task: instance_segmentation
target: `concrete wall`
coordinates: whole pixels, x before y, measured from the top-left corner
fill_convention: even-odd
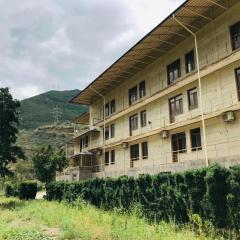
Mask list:
[[[190,111],[188,108],[187,91],[194,87],[198,87],[197,79],[184,85],[179,90],[177,86],[180,82],[175,83],[176,89],[153,101],[148,101],[158,93],[167,88],[167,65],[179,58],[181,59],[181,82],[195,74],[195,72],[188,74],[185,73],[185,54],[194,48],[193,38],[190,37],[165,55],[124,83],[111,91],[106,96],[106,102],[116,99],[116,114],[127,109],[130,111],[134,106],[128,107],[128,90],[132,87],[138,84],[144,79],[146,83],[146,97],[138,101],[148,102],[141,107],[134,111],[129,112],[109,122],[108,125],[115,123],[115,137],[106,141],[106,150],[115,149],[116,155],[116,164],[105,167],[105,176],[114,176],[126,174],[133,175],[143,172],[176,171],[199,166],[204,166],[204,150],[193,152],[190,149],[190,141],[189,130],[200,126],[202,131],[201,121],[191,121],[200,117],[200,108]],[[227,65],[222,66],[218,71],[212,72],[202,77],[202,89],[203,111],[206,118],[206,131],[207,147],[210,163],[218,160],[224,164],[231,164],[239,161],[240,151],[238,147],[240,139],[240,116],[237,112],[237,119],[233,124],[225,123],[219,115],[228,108],[235,107],[235,110],[240,108],[237,93],[234,69],[240,67],[240,58]],[[213,64],[221,61],[232,54],[229,27],[236,22],[240,20],[240,2],[198,32],[198,37],[200,64],[201,69],[210,68]],[[144,138],[144,134],[166,127],[170,128],[170,135],[179,132],[186,131],[187,152],[179,155],[179,163],[172,163],[172,153],[170,137],[167,139],[161,139],[158,133]],[[149,156],[147,160],[141,160],[134,162],[134,168],[130,169],[130,157],[129,149],[124,150],[121,146],[121,141],[127,141],[131,144],[148,141],[148,148]],[[169,108],[168,99],[179,94],[183,94],[183,114],[176,117],[176,122],[170,125],[169,116]],[[139,112],[146,109],[147,115],[147,126],[143,128],[140,127],[140,114],[139,117],[139,129],[133,132],[133,137],[129,137],[129,116]],[[99,100],[90,106],[90,124],[94,124],[98,120],[102,118],[102,100]],[[95,136],[90,136],[91,141],[89,149],[93,148],[102,144],[102,132]],[[210,114],[220,112],[218,113],[210,118]],[[130,140],[138,136],[139,140]],[[182,122],[181,128],[177,125]],[[104,157],[99,157],[100,162]]]
[[[134,167],[130,168],[130,155],[129,148],[124,150],[121,146],[115,147],[115,154],[116,164],[105,167],[105,176],[119,176],[127,174],[134,176],[141,173],[148,173],[153,174],[159,172],[175,172],[193,168],[202,167],[206,166],[204,154],[204,150],[192,151],[191,149],[190,134],[190,130],[196,128],[201,127],[201,123],[196,123],[172,130],[168,139],[161,139],[159,134],[130,143],[132,144],[140,143],[148,140],[148,149],[149,155],[148,159],[141,159],[141,148],[140,151],[140,158],[138,161],[134,161]],[[232,123],[224,123],[221,117],[216,117],[206,121],[206,129],[207,151],[210,164],[217,163],[221,164],[227,167],[240,163],[240,151],[239,147],[240,141],[240,112],[236,112],[236,120]],[[178,156],[178,163],[173,163],[172,158],[171,139],[171,135],[179,132],[185,132],[187,149],[186,153],[180,153]]]

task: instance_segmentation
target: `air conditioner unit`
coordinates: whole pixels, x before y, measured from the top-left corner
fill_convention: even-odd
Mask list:
[[[128,142],[123,142],[122,144],[122,148],[125,149],[129,148],[128,147]]]
[[[168,130],[164,130],[160,132],[160,135],[161,139],[167,139],[169,136],[169,131]]]
[[[235,121],[235,115],[233,111],[230,111],[222,113],[222,118],[224,122],[231,122]]]

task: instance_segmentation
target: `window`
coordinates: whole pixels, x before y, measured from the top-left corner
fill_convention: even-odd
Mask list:
[[[86,137],[82,137],[80,140],[80,152],[83,148],[87,148],[88,146],[89,140],[88,136],[84,136]]]
[[[131,145],[130,148],[130,155],[131,161],[139,160],[139,144],[134,144],[136,145]]]
[[[115,150],[111,150],[111,165],[115,164]]]
[[[110,103],[110,110],[111,114],[115,112],[116,110],[115,103],[115,99],[113,99]]]
[[[130,133],[130,135],[133,133],[131,132],[138,129],[138,114],[136,114],[132,116],[129,118]]]
[[[239,68],[235,70],[236,79],[237,89],[238,96],[239,102],[240,100],[240,68]]]
[[[109,138],[109,127],[108,125],[105,129],[105,140],[108,140]]]
[[[189,110],[191,110],[197,108],[198,108],[198,99],[197,92],[197,88],[193,88],[193,89],[188,90],[188,98]]]
[[[139,94],[140,98],[142,98],[146,95],[145,82],[146,81],[142,81],[141,83],[140,81],[139,88]]]
[[[109,103],[106,103],[105,106],[105,116],[109,116]]]
[[[180,59],[178,59],[178,60],[167,66],[167,70],[168,84],[171,84],[172,83],[181,76],[180,63]]]
[[[191,51],[185,55],[185,61],[186,73],[188,73],[192,72],[195,68],[194,52],[193,50]]]
[[[138,97],[137,86],[134,87],[129,90],[129,105],[130,105],[136,101],[137,101]]]
[[[140,112],[141,123],[141,127],[145,127],[146,125],[146,110]]]
[[[178,155],[179,153],[183,153],[186,152],[186,137],[184,132],[180,132],[182,133],[173,134],[172,137],[172,152],[173,162],[177,162],[178,160]]]
[[[114,138],[115,134],[115,125],[113,124],[112,123],[110,127],[111,131],[111,138]]]
[[[148,157],[148,142],[142,142],[142,159],[147,159]]]
[[[191,142],[191,150],[194,151],[201,150],[202,148],[201,141],[201,137],[200,128],[198,128],[190,130]]]
[[[230,27],[231,40],[232,44],[232,49],[235,50],[240,48],[240,22],[237,23]]]
[[[175,120],[175,116],[183,113],[183,108],[182,95],[177,95],[179,96],[174,97],[170,99],[169,100],[170,119],[170,121],[172,124]]]
[[[82,152],[83,145],[82,140],[82,138],[80,138],[80,152]]]
[[[109,152],[105,152],[105,165],[108,166],[109,164]]]

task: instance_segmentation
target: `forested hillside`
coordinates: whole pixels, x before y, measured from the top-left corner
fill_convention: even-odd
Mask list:
[[[73,104],[69,103],[72,97],[73,97],[81,91],[76,89],[77,90],[61,91],[50,91],[21,101],[21,106],[20,110],[21,116],[21,129],[34,129],[40,126],[52,124],[54,123],[54,116],[58,115],[60,123],[70,121],[82,113],[87,111],[87,107]]]

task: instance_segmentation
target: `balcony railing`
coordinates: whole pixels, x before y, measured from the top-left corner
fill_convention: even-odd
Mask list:
[[[84,134],[84,132],[86,132],[91,128],[87,125],[88,126],[80,124],[79,124],[75,124],[74,127],[74,135]]]
[[[139,160],[132,161],[127,158],[122,160],[122,164],[119,165],[118,162],[112,165],[107,166],[103,163],[98,165],[93,164],[90,160],[82,165],[80,166],[80,170],[84,170],[93,173],[93,177],[116,177],[124,175],[135,176],[146,173],[155,174],[161,172],[175,172],[195,168],[205,167],[206,165],[204,151],[199,145],[199,149],[193,148],[189,148],[183,149],[176,151],[167,151],[163,152],[159,151],[159,154],[149,155],[147,159],[144,159],[140,156]],[[230,140],[226,141],[220,141],[217,143],[211,144],[207,144],[207,149],[208,157],[210,164],[218,163],[226,167],[229,167],[240,163],[240,156],[239,151],[240,141],[240,137],[235,137]],[[74,170],[79,170],[79,166],[75,166],[65,171],[65,175],[69,175],[69,171]]]
[[[74,130],[74,138],[75,138],[79,136],[81,136],[88,133],[89,132],[100,132],[100,128],[95,126],[84,126],[84,127],[81,125],[76,124]]]
[[[122,160],[122,164],[119,165],[117,161],[114,165],[105,166],[104,164],[98,165],[93,166],[94,177],[116,177],[124,175],[135,176],[146,173],[152,174],[156,174],[160,172],[173,172],[182,171],[194,168],[206,167],[206,164],[204,150],[199,145],[198,149],[194,148],[189,148],[183,149],[176,151],[167,151],[163,152],[159,151],[159,154],[149,155],[147,160],[140,157],[139,160],[132,161],[127,158]],[[240,141],[240,136],[227,141],[220,141],[217,143],[211,144],[207,144],[207,150],[209,163],[212,164],[218,163],[226,167],[229,167],[240,163],[240,155],[239,151]]]

